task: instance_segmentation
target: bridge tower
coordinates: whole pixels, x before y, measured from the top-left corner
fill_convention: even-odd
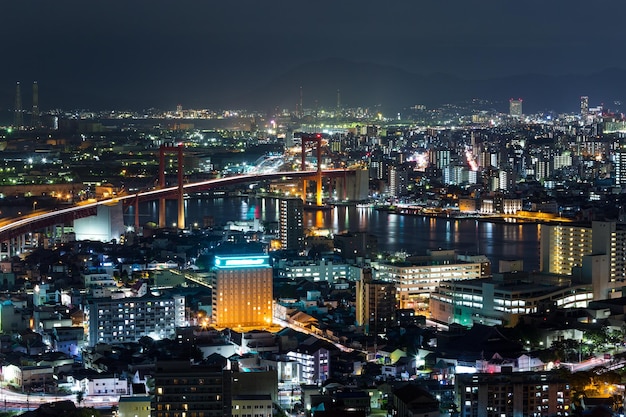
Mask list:
[[[316,185],[316,206],[322,206],[322,180],[321,157],[321,149],[322,135],[318,133],[316,134],[303,134],[301,140],[302,151],[301,156],[301,167],[304,172],[306,169],[306,142],[316,142],[317,170],[315,177]],[[306,199],[307,179],[303,179],[303,201],[306,205]]]
[[[181,143],[177,145],[167,143],[160,146],[159,159],[159,181],[158,185],[161,190],[166,187],[165,177],[165,157],[167,153],[173,153],[177,154],[178,186],[177,192],[178,210],[178,217],[177,226],[179,230],[185,229],[184,201],[183,180],[184,171],[183,144]],[[161,197],[159,200],[159,228],[165,228],[166,226],[165,197]]]

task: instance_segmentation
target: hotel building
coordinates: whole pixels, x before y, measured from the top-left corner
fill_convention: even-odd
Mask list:
[[[212,320],[214,325],[218,327],[265,327],[272,323],[273,281],[273,274],[268,255],[248,255],[244,256],[216,256],[213,269],[212,284]]]

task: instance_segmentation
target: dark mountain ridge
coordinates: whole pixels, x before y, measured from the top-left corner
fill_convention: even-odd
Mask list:
[[[557,76],[538,73],[486,79],[466,79],[443,73],[422,75],[380,64],[360,63],[339,59],[330,59],[299,66],[290,70],[266,85],[241,97],[237,100],[241,105],[256,108],[268,108],[272,106],[295,109],[300,100],[300,86],[303,92],[303,107],[311,109],[317,107],[335,107],[337,99],[337,90],[340,90],[341,104],[350,107],[379,105],[387,111],[399,111],[412,105],[421,104],[431,107],[449,103],[455,103],[477,98],[489,100],[499,104],[497,110],[508,111],[508,99],[513,98],[523,98],[525,113],[544,111],[574,112],[579,110],[580,95],[588,95],[590,106],[604,105],[606,109],[619,110],[614,102],[626,100],[626,70],[614,68],[591,74],[572,74]]]
[[[101,110],[106,109],[125,109],[138,111],[152,107],[171,110],[180,102],[184,108],[243,108],[272,112],[276,109],[296,109],[300,101],[300,86],[303,93],[304,109],[335,108],[339,89],[342,107],[367,107],[380,106],[380,111],[388,115],[419,103],[431,108],[445,104],[454,104],[478,98],[491,101],[495,110],[507,112],[509,98],[522,98],[524,113],[528,114],[542,111],[575,112],[579,110],[580,95],[589,96],[589,105],[593,107],[603,104],[604,108],[616,112],[623,112],[621,103],[626,103],[626,69],[612,68],[590,74],[543,75],[539,65],[536,73],[495,78],[467,79],[445,73],[419,74],[419,67],[412,71],[377,63],[367,63],[338,58],[311,62],[294,67],[273,78],[268,76],[274,69],[255,70],[254,67],[241,66],[228,72],[224,67],[220,77],[212,76],[210,70],[198,79],[198,73],[178,79],[173,83],[160,82],[157,76],[147,77],[129,87],[128,82],[108,84],[54,83],[49,80],[40,80],[40,102],[42,111],[52,108]],[[15,101],[13,83],[5,82],[0,88],[0,109],[12,111]],[[25,83],[22,89],[23,108],[28,111],[31,105],[31,87]],[[459,73],[459,68],[450,68],[450,72]]]

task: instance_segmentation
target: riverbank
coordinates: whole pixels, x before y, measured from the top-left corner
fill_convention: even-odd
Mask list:
[[[557,216],[556,214],[539,212],[519,211],[514,214],[503,214],[464,213],[457,210],[428,208],[420,207],[375,206],[375,210],[392,214],[410,216],[416,216],[438,218],[464,220],[474,220],[482,222],[501,223],[527,223],[534,224],[557,223],[570,223],[574,220]]]

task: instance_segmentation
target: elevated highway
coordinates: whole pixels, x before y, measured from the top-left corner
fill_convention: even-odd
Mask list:
[[[98,201],[87,201],[71,207],[44,212],[37,212],[18,218],[5,220],[0,222],[0,242],[6,242],[17,237],[40,230],[47,227],[59,224],[67,224],[76,219],[96,215],[98,206],[115,204],[119,203],[132,204],[142,201],[149,201],[167,198],[176,198],[179,189],[178,185],[159,189],[155,189]],[[215,188],[260,181],[275,181],[312,178],[318,175],[318,171],[291,171],[248,175],[246,174],[184,184],[183,188],[185,193],[194,193]],[[355,171],[350,169],[322,170],[322,175],[326,178],[344,178]]]

